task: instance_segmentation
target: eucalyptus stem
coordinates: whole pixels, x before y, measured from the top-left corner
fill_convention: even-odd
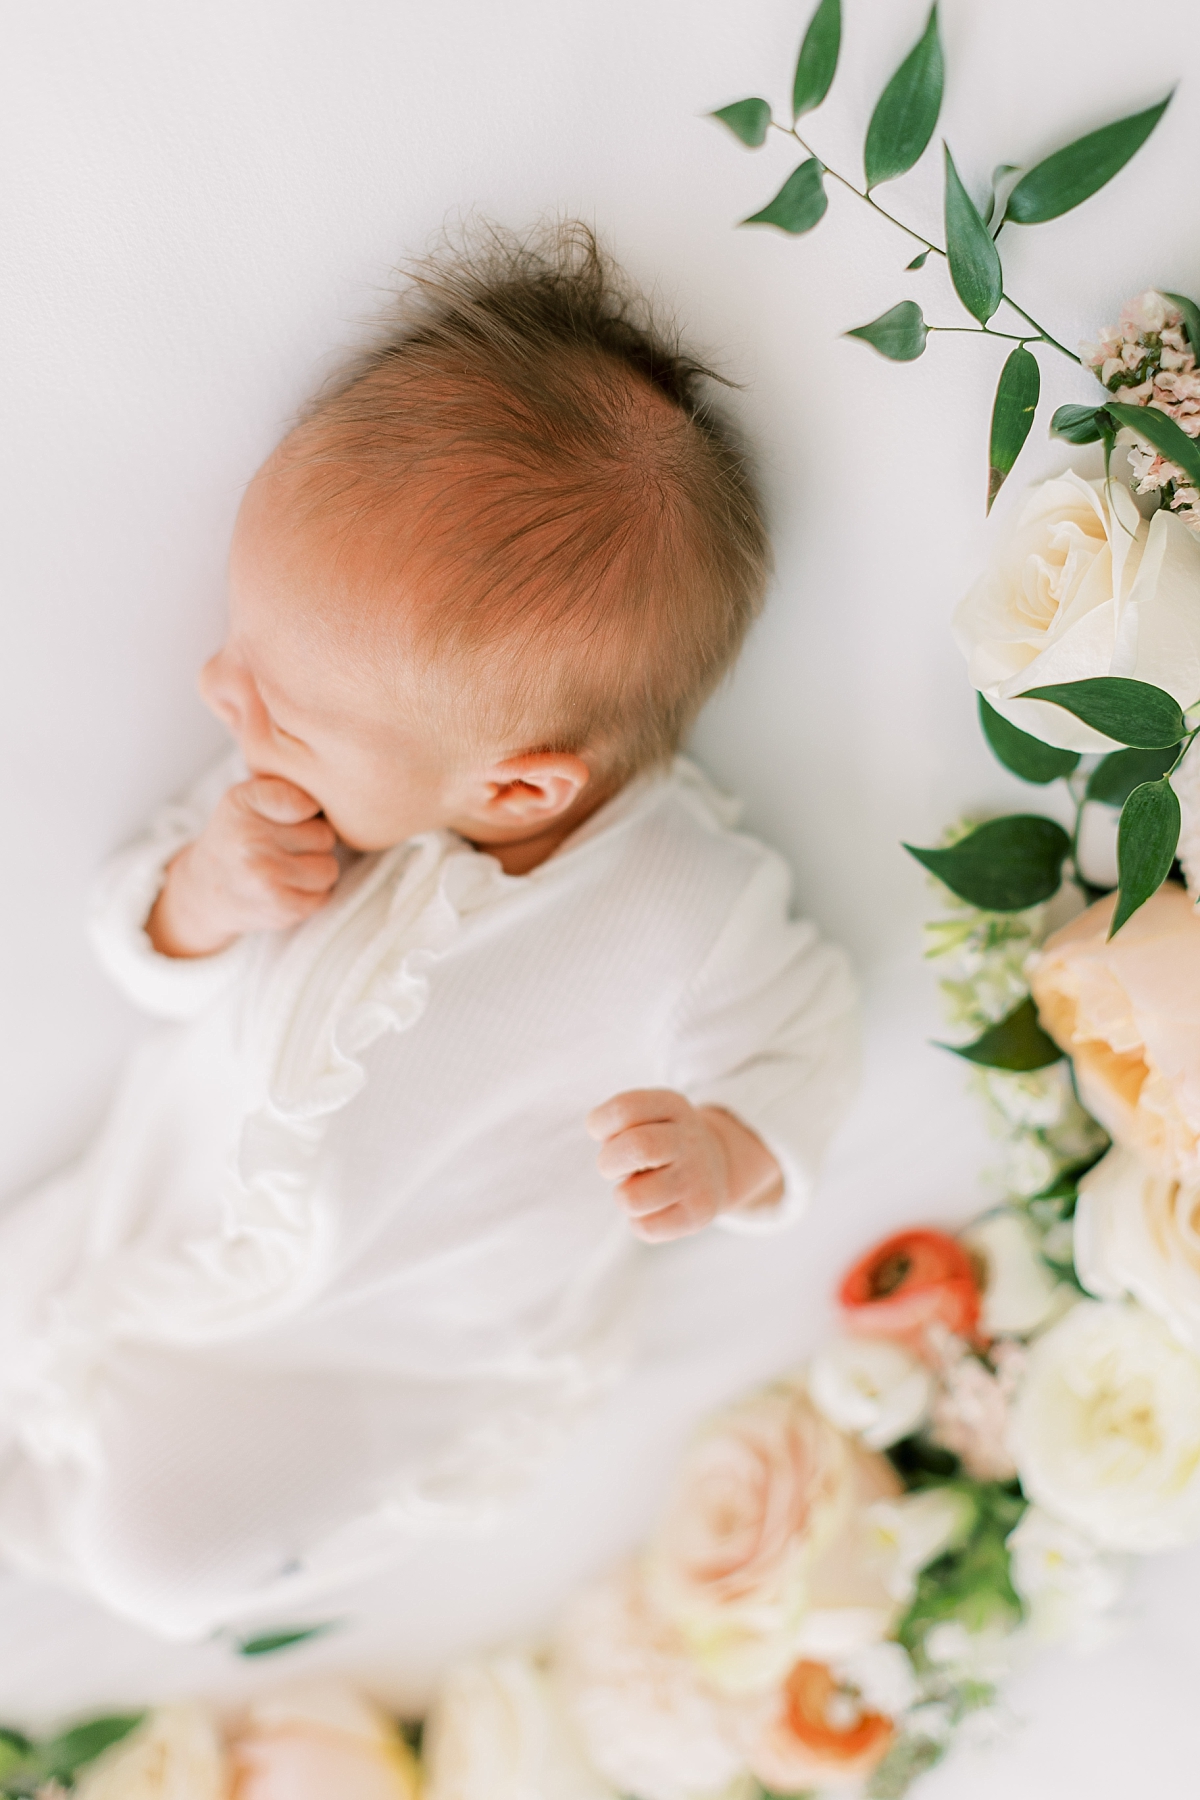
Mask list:
[[[772,118],[771,126],[794,139],[807,154],[815,159],[829,176],[870,207],[882,218],[922,245],[925,249],[946,259],[946,251],[879,205],[867,189],[860,189],[851,181],[824,161],[810,144],[803,139],[795,128],[783,126]],[[1003,293],[1001,299],[1032,327],[1037,335],[1036,339],[1055,349],[1077,365],[1082,366],[1081,358],[1056,339],[1029,313],[1007,294]],[[1012,334],[989,331],[985,325],[983,330],[987,335],[1011,338]],[[1026,338],[1016,338],[1021,344],[1033,340]],[[973,328],[930,328],[946,330]]]

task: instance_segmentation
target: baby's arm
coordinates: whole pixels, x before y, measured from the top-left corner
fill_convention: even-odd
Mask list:
[[[759,846],[757,862],[705,961],[674,1010],[665,1034],[660,1065],[669,1087],[622,1094],[590,1114],[587,1128],[600,1140],[599,1171],[614,1182],[640,1237],[659,1240],[698,1230],[711,1222],[735,1232],[769,1232],[798,1215],[808,1201],[824,1148],[853,1091],[857,1069],[856,991],[843,953],[821,942],[813,926],[790,918],[791,879],[782,858]]]
[[[593,1111],[586,1121],[588,1133],[602,1145],[596,1162],[601,1176],[616,1183],[616,1196],[626,1209],[634,1232],[646,1241],[658,1242],[700,1231],[720,1214],[776,1205],[785,1188],[779,1164],[757,1135],[723,1107],[693,1105],[684,1095],[665,1088],[624,1092]]]
[[[312,797],[290,782],[273,776],[258,776],[227,789],[197,837],[181,849],[168,866],[165,881],[146,922],[146,932],[156,952],[174,958],[204,957],[220,951],[247,932],[286,928],[308,917],[326,902],[339,876],[334,832]]]

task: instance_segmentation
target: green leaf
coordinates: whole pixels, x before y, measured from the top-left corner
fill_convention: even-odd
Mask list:
[[[1181,816],[1179,801],[1166,777],[1136,788],[1122,810],[1118,834],[1119,895],[1109,932],[1110,939],[1162,884],[1170,871],[1180,834]]]
[[[249,1658],[272,1654],[325,1634],[335,1628],[333,1622],[326,1622],[309,1627],[287,1629],[238,1641],[236,1648],[239,1655]]]
[[[1072,773],[1079,763],[1080,754],[1048,745],[1012,724],[992,707],[981,693],[978,697],[980,724],[990,748],[1003,765],[1023,780],[1041,785]]]
[[[839,55],[842,22],[840,0],[821,0],[806,32],[798,57],[793,86],[793,115],[794,119],[818,107],[824,100],[834,77]]]
[[[771,105],[764,99],[752,97],[714,111],[709,116],[724,123],[742,143],[750,147],[760,147],[765,140],[771,117]]]
[[[1077,140],[1043,160],[1021,178],[1009,197],[1004,219],[1025,225],[1045,222],[1064,214],[1098,191],[1129,161],[1155,128],[1171,99],[1170,93],[1163,101],[1137,114],[1113,122]]]
[[[1179,746],[1175,744],[1164,748],[1149,749],[1126,749],[1110,753],[1094,768],[1087,783],[1086,799],[1121,808],[1135,789],[1145,783],[1156,781],[1172,767],[1177,757]]]
[[[1178,465],[1193,484],[1200,485],[1200,443],[1188,436],[1173,418],[1155,408],[1134,406],[1109,401],[1104,408],[1120,426],[1127,427],[1149,442],[1164,456]]]
[[[898,361],[909,361],[921,356],[926,344],[927,330],[920,307],[914,301],[906,300],[899,303],[866,325],[847,331],[844,335],[864,340],[887,358]]]
[[[1142,749],[1165,748],[1180,741],[1184,731],[1183,714],[1174,699],[1157,686],[1125,677],[1099,677],[1035,688],[1018,697],[1039,699],[1055,703],[1116,742]]]
[[[995,219],[999,196],[999,188],[1002,181],[1009,175],[1017,172],[1018,165],[1002,163],[993,170],[991,189],[985,223],[990,227]]]
[[[36,1747],[29,1760],[43,1780],[69,1780],[77,1770],[126,1737],[142,1723],[145,1713],[107,1716],[87,1721]]]
[[[1195,302],[1184,295],[1164,292],[1164,297],[1180,309],[1189,344],[1200,359],[1200,309]]]
[[[1098,419],[1103,409],[1075,404],[1068,404],[1058,407],[1052,417],[1050,429],[1051,435],[1079,445],[1095,442],[1101,438],[1102,432]]]
[[[1040,396],[1040,368],[1036,357],[1023,346],[1019,344],[1008,356],[1003,366],[996,391],[991,422],[987,508],[989,513],[999,491],[1011,470],[1030,432]]]
[[[801,164],[789,177],[772,201],[762,210],[742,221],[743,224],[759,223],[773,225],[786,232],[797,235],[812,229],[824,215],[828,202],[823,183],[824,165],[814,157]]]
[[[905,267],[907,271],[915,271],[921,269],[925,264],[930,253],[928,250],[924,250],[912,259]]]
[[[950,847],[925,849],[906,844],[904,848],[955,894],[972,905],[991,911],[1020,911],[1050,898],[1061,886],[1062,866],[1070,848],[1070,838],[1059,824],[1038,815],[1014,815],[987,822]]]
[[[947,254],[953,284],[964,306],[982,324],[986,324],[1000,305],[1003,289],[1000,259],[990,234],[961,181],[948,145],[944,145],[945,175],[945,197],[944,208]]]
[[[916,163],[931,140],[940,109],[943,89],[944,67],[936,4],[932,8],[922,37],[889,81],[872,114],[865,142],[864,161],[867,190],[904,173]]]
[[[978,1065],[1010,1071],[1030,1071],[1048,1067],[1062,1059],[1064,1053],[1040,1026],[1034,1002],[1028,997],[1003,1019],[986,1030],[973,1042],[964,1046],[943,1044],[939,1046]]]

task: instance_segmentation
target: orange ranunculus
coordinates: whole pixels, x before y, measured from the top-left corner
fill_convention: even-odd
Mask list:
[[[802,1659],[791,1669],[779,1700],[746,1750],[752,1774],[767,1788],[789,1793],[818,1784],[822,1786],[859,1780],[876,1768],[895,1740],[894,1722],[882,1713],[866,1710],[854,1688],[841,1685],[826,1664]]]
[[[854,1332],[908,1340],[921,1347],[930,1326],[940,1325],[958,1336],[972,1336],[979,1321],[980,1288],[969,1253],[953,1238],[931,1229],[902,1231],[882,1242],[851,1268],[843,1280],[838,1297],[847,1327]]]

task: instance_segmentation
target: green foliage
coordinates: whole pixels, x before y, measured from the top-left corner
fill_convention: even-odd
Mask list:
[[[1189,343],[1200,359],[1200,307],[1188,297],[1174,293],[1165,293],[1165,297],[1180,309]]]
[[[709,116],[722,122],[744,144],[750,147],[760,147],[765,140],[771,117],[771,105],[764,99],[752,97],[716,110]]]
[[[1110,753],[1092,770],[1086,789],[1086,799],[1121,808],[1135,789],[1144,783],[1156,781],[1172,767],[1178,754],[1178,743],[1167,747],[1147,750],[1127,749]]]
[[[918,1435],[903,1440],[889,1447],[885,1454],[909,1491],[921,1490],[930,1486],[943,1485],[958,1476],[961,1470],[960,1459],[952,1452]]]
[[[920,356],[925,348],[928,333],[920,307],[915,302],[906,300],[897,304],[868,324],[848,331],[843,335],[861,339],[892,361],[910,361]]]
[[[919,270],[924,267],[930,253],[928,250],[924,250],[914,257],[905,267],[907,272]]]
[[[743,224],[768,224],[794,235],[805,233],[814,227],[824,215],[829,202],[823,184],[824,166],[815,156],[802,163],[789,177],[777,194],[765,208],[744,220]]]
[[[905,844],[904,848],[964,901],[989,911],[1016,912],[1049,899],[1061,885],[1062,865],[1070,849],[1070,838],[1059,824],[1038,815],[1015,815],[986,822],[950,847],[925,849]]]
[[[1110,939],[1162,884],[1170,871],[1178,841],[1181,824],[1180,804],[1166,777],[1134,789],[1122,811],[1118,832],[1119,895],[1109,932]]]
[[[1021,1603],[1012,1585],[1007,1539],[1026,1508],[1026,1501],[1008,1485],[962,1481],[951,1484],[970,1499],[976,1512],[964,1542],[929,1565],[918,1577],[916,1594],[896,1633],[920,1669],[925,1664],[924,1645],[928,1633],[936,1626],[954,1620],[974,1635],[996,1625],[1004,1629],[1015,1627],[1021,1617]]]
[[[820,106],[826,96],[835,74],[839,55],[842,25],[840,0],[821,0],[809,25],[800,49],[793,84],[793,118],[796,119]]]
[[[982,324],[986,324],[1001,304],[1003,283],[1000,259],[990,233],[960,179],[948,145],[944,145],[945,177],[944,212],[947,256],[954,287],[967,310]]]
[[[1088,725],[1121,744],[1144,749],[1165,748],[1181,741],[1185,724],[1179,706],[1169,694],[1154,685],[1124,677],[1097,677],[1068,683],[1055,684],[1028,690],[1019,697],[1039,699],[1061,706]]]
[[[948,1747],[947,1743],[917,1733],[900,1736],[869,1778],[864,1792],[867,1800],[902,1800],[916,1780],[942,1760]]]
[[[1003,1019],[983,1032],[975,1041],[964,1046],[940,1045],[967,1060],[982,1066],[1017,1072],[1032,1071],[1050,1066],[1063,1058],[1063,1051],[1041,1028],[1033,1001],[1028,996]]]
[[[1041,785],[1071,774],[1080,762],[1079,753],[1064,750],[1046,744],[1012,724],[992,707],[981,693],[978,697],[978,707],[981,727],[990,748],[1004,766],[1023,780]]]
[[[1051,421],[1051,435],[1079,445],[1097,442],[1103,434],[1099,420],[1104,409],[1074,404],[1066,404],[1056,409]]]
[[[864,162],[867,191],[906,172],[917,162],[931,139],[940,110],[944,79],[944,64],[935,3],[919,41],[889,81],[874,110],[868,128],[864,151]]]
[[[0,1792],[9,1796],[32,1796],[53,1781],[69,1787],[80,1769],[127,1736],[143,1721],[144,1713],[103,1716],[82,1723],[41,1743],[31,1743],[18,1733],[6,1731],[2,1734],[3,1748],[0,1752]]]
[[[1003,366],[996,391],[991,421],[987,507],[988,512],[1013,466],[1030,432],[1040,395],[1040,369],[1037,359],[1022,345],[1017,345],[1007,358]]]
[[[1139,113],[1110,123],[1053,153],[1023,176],[1009,196],[1004,220],[1026,225],[1046,222],[1069,211],[1103,187],[1126,164],[1151,134],[1170,102],[1170,94],[1163,101]]]
[[[1109,401],[1105,409],[1119,425],[1127,427],[1149,442],[1164,456],[1178,465],[1193,484],[1200,485],[1200,444],[1188,436],[1173,418],[1155,408],[1133,406]]]
[[[279,1652],[328,1633],[335,1628],[334,1622],[325,1622],[313,1626],[287,1629],[239,1640],[236,1645],[237,1653],[243,1657],[254,1658]]]

